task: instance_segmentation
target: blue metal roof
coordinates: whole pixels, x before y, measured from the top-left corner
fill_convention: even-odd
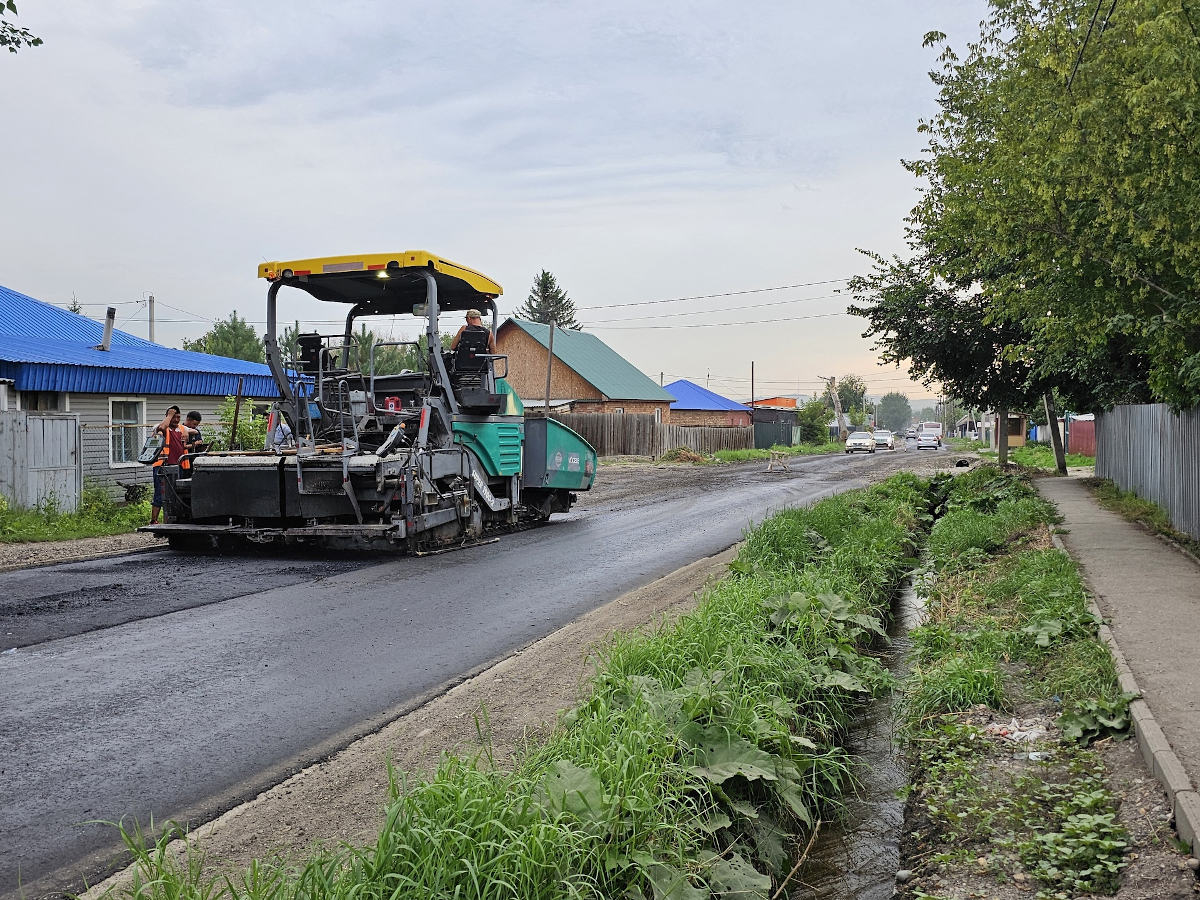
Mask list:
[[[665,390],[676,398],[676,402],[672,404],[672,409],[715,411],[750,411],[750,408],[708,390],[684,378],[665,385]]]
[[[95,349],[103,337],[104,324],[0,286],[0,378],[13,379],[16,390],[43,390],[95,393],[230,395],[236,392],[238,376],[243,377],[243,393],[248,396],[273,397],[279,393],[268,368],[263,364],[166,347],[114,329],[108,352]]]

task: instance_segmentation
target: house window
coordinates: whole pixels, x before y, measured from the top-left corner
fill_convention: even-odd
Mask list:
[[[662,408],[657,406],[654,410],[654,419],[656,423],[662,423]]]
[[[144,440],[144,417],[145,401],[141,399],[111,398],[110,403],[110,464],[114,466],[137,465],[137,459]]]
[[[614,407],[612,411],[616,414],[623,414],[624,412],[624,408],[622,407]]]
[[[54,391],[21,391],[20,396],[20,408],[27,411],[36,411],[49,412],[58,411],[62,408],[59,393]]]

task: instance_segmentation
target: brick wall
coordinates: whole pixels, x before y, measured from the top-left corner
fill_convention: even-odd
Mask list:
[[[751,424],[749,411],[693,410],[671,408],[671,423],[679,425],[725,427],[739,426],[747,426]]]

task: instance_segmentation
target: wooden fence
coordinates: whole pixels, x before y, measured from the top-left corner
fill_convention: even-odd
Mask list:
[[[1096,475],[1113,480],[1123,490],[1131,490],[1165,508],[1175,528],[1200,540],[1200,457],[1196,454],[1200,441],[1200,407],[1177,414],[1164,404],[1118,406],[1096,418]]]
[[[79,424],[76,416],[68,414],[38,414],[12,410],[0,412],[0,492],[16,507],[33,508],[45,502],[53,503],[61,511],[73,511],[77,508],[82,482],[81,458],[79,444]]]
[[[648,414],[594,414],[566,413],[551,416],[582,436],[603,456],[630,455],[658,456],[677,447],[684,447],[700,453],[710,453],[719,450],[750,449],[753,445],[753,429],[749,426],[718,427],[714,426],[690,426],[663,424]]]

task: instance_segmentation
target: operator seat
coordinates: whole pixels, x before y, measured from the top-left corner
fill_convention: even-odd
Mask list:
[[[485,330],[477,330],[469,329],[463,331],[459,338],[459,342],[453,358],[453,368],[455,373],[461,376],[480,375],[487,369],[488,360],[485,355],[489,353],[489,332]]]
[[[452,371],[451,380],[461,406],[466,410],[481,413],[493,413],[499,410],[504,400],[502,396],[492,392],[492,385],[490,377],[489,334],[487,330],[468,329],[462,332],[452,360]]]

